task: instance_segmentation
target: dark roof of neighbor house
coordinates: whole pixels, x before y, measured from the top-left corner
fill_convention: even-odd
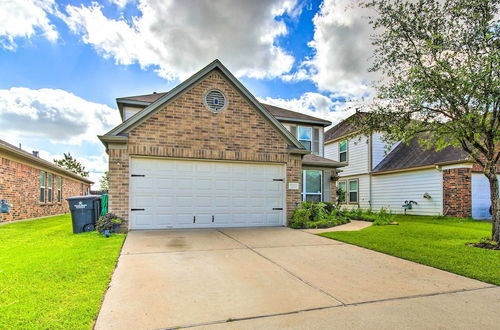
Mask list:
[[[286,121],[286,120],[310,123],[313,124],[318,124],[326,127],[327,126],[332,125],[330,121],[297,112],[272,105],[261,103],[272,115],[278,119]],[[156,93],[141,95],[133,96],[117,98],[117,103],[125,103],[129,102],[146,103],[143,105],[148,105],[154,102],[159,99],[163,96],[167,94],[167,92],[158,93],[154,92]]]
[[[459,149],[452,147],[448,147],[438,151],[430,149],[425,149],[418,143],[418,138],[414,138],[408,144],[400,143],[373,169],[373,172],[381,172],[406,169],[424,166],[454,162],[469,161],[466,153]],[[360,131],[356,126],[355,121],[362,116],[366,116],[367,112],[357,112],[325,132],[325,142],[337,140]]]
[[[329,168],[337,168],[342,167],[347,165],[346,163],[342,163],[313,154],[307,154],[303,156],[302,164],[308,166],[318,167]]]
[[[459,149],[450,146],[438,151],[430,149],[425,149],[418,143],[418,138],[413,138],[408,144],[404,143],[401,143],[393,150],[374,168],[373,172],[380,172],[419,167],[429,165],[433,165],[465,161],[470,161],[465,152]]]
[[[3,140],[0,140],[0,151],[9,152],[21,157],[26,160],[33,163],[45,168],[49,168],[57,172],[64,174],[77,180],[91,184],[95,183],[88,179],[80,176],[70,171],[64,169],[60,167],[53,163],[38,157],[32,154]]]
[[[117,98],[117,102],[124,101],[134,101],[148,103],[152,103],[154,102],[163,96],[167,94],[167,92],[163,92],[159,93],[153,92],[155,93],[149,94],[132,96]]]
[[[367,114],[364,112],[358,112],[345,119],[325,132],[325,139],[324,137],[325,142],[336,140],[343,137],[353,133],[359,131],[355,124],[356,119]]]

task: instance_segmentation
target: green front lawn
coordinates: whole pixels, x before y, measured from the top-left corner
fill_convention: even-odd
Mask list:
[[[321,234],[323,236],[363,247],[395,256],[486,282],[500,285],[500,251],[488,250],[464,245],[470,242],[477,242],[484,237],[491,237],[492,224],[468,219],[446,218],[440,217],[407,216],[399,215],[394,219],[399,225],[372,226],[360,231],[346,232],[332,232]]]
[[[95,233],[72,234],[70,215],[64,215],[0,226],[0,329],[90,329],[97,315],[106,289],[117,260],[125,235],[114,235],[107,239]]]

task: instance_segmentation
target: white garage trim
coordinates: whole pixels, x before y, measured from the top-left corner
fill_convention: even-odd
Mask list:
[[[285,164],[279,163],[238,162],[192,159],[183,159],[144,157],[130,157],[129,209],[129,229],[136,229],[238,227],[261,226],[284,226],[286,217]]]

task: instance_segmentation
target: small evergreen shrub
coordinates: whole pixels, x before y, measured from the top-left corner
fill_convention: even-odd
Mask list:
[[[295,210],[289,223],[289,227],[297,229],[312,228],[327,228],[332,227],[350,222],[349,218],[345,216],[342,212],[331,203],[315,202],[302,202],[299,208]]]

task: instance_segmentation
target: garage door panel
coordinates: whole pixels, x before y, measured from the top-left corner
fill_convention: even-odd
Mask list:
[[[198,161],[131,158],[131,172],[146,176],[131,178],[130,197],[132,207],[146,209],[141,212],[131,212],[131,229],[216,227],[279,225],[283,225],[283,212],[271,209],[283,207],[284,182],[272,179],[284,179],[284,165],[273,165]],[[195,215],[196,221],[192,222]]]

